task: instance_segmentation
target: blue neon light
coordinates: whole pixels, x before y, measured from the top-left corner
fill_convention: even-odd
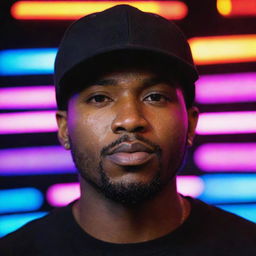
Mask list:
[[[211,204],[225,203],[252,202],[256,202],[256,174],[208,174],[206,175],[202,175],[201,177],[205,185],[205,188],[203,192],[199,197],[199,199]]]
[[[15,189],[12,189],[0,190],[0,213],[7,213],[25,211],[32,211],[37,210],[42,206],[44,198],[43,199],[43,195],[38,189],[32,188],[19,188]]]
[[[16,230],[24,225],[29,222],[35,219],[42,217],[48,213],[46,212],[36,212],[32,213],[20,214],[15,214],[3,216],[0,216],[0,237],[4,236]]]
[[[256,204],[248,204],[244,205],[217,205],[218,207],[235,214],[240,216],[251,221],[256,223]]]
[[[27,75],[33,75],[42,74],[40,75],[49,74],[53,73],[54,62],[57,51],[57,48],[43,48],[41,49],[13,49],[0,51],[0,75],[3,76]]]

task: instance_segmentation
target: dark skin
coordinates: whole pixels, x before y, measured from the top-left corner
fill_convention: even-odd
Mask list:
[[[186,147],[191,145],[194,137],[198,116],[198,110],[194,107],[187,109],[181,89],[161,78],[156,72],[146,69],[132,69],[126,68],[101,75],[81,92],[76,94],[70,98],[67,111],[57,111],[57,119],[59,130],[58,135],[63,147],[68,140],[80,152],[88,156],[86,173],[95,183],[100,184],[100,175],[96,165],[101,161],[105,173],[111,183],[128,185],[133,183],[146,184],[150,183],[157,173],[160,173],[161,190],[149,199],[132,206],[123,204],[107,198],[80,174],[81,198],[73,205],[73,214],[79,225],[88,233],[94,237],[101,240],[114,243],[134,243],[147,241],[158,238],[174,230],[183,223],[188,216],[190,211],[189,202],[177,193],[175,175],[183,159]],[[115,155],[114,160],[107,156],[101,157],[100,152],[103,148],[124,135],[128,135],[130,140],[122,144],[130,145],[137,142],[150,148],[149,144],[136,140],[136,134],[158,145],[162,151],[160,158],[153,152],[149,153],[141,152],[128,152]]]

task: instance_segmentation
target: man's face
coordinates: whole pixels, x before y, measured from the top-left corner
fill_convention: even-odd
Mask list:
[[[81,92],[71,97],[67,113],[59,112],[58,119],[60,140],[64,141],[68,138],[71,145],[72,156],[80,175],[88,185],[92,187],[112,200],[125,204],[134,204],[152,197],[164,188],[174,177],[182,162],[186,150],[188,137],[193,138],[197,117],[197,111],[193,108],[186,110],[183,94],[179,88],[157,73],[150,70],[140,69],[121,69],[114,72],[108,72],[99,76]]]

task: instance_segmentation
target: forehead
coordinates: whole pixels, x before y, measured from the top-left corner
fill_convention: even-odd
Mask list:
[[[104,71],[98,73],[91,77],[91,79],[86,82],[83,86],[80,91],[82,91],[93,85],[106,86],[112,85],[113,86],[120,85],[120,86],[128,84],[132,84],[143,85],[144,87],[156,85],[161,83],[165,83],[174,88],[177,88],[177,83],[173,77],[164,73],[162,70],[157,70],[153,68],[140,66],[141,67],[122,67],[110,68]]]

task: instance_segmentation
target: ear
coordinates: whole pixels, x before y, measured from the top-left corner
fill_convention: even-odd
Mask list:
[[[195,132],[198,120],[199,115],[199,111],[197,107],[193,106],[188,109],[188,129],[187,140],[187,144],[188,146],[192,146],[193,145],[193,141],[195,136]]]
[[[57,111],[56,113],[56,117],[58,128],[58,137],[59,141],[64,148],[68,150],[69,148],[70,150],[70,145],[69,138],[67,122],[67,111]]]

